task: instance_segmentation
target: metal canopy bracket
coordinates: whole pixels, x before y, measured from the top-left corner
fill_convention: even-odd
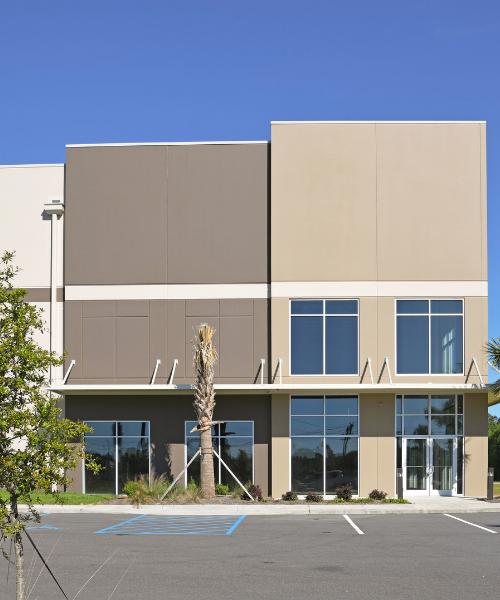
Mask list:
[[[378,385],[381,381],[382,375],[385,367],[387,366],[387,370],[389,378],[390,384],[393,385],[392,377],[391,375],[389,363],[389,358],[385,356],[384,361],[378,380]]]
[[[155,380],[158,368],[158,367],[161,363],[161,360],[157,359],[156,361],[156,365],[150,382],[150,385],[153,385]]]
[[[365,374],[367,369],[369,370],[371,384],[374,384],[373,375],[371,365],[371,358],[367,357],[366,361],[365,366],[362,373],[360,383],[362,383]]]
[[[66,382],[74,365],[76,364],[76,362],[75,360],[71,360],[71,362],[65,375],[62,382],[63,385],[67,383]]]
[[[179,361],[177,360],[179,359],[174,359],[172,368],[170,376],[168,381],[168,385],[171,385],[173,381],[174,376],[176,367]]]
[[[482,385],[484,385],[484,383],[475,358],[476,357],[472,357],[469,369],[466,378],[465,382],[466,384],[468,380],[472,369],[473,364],[475,366],[478,376]]]

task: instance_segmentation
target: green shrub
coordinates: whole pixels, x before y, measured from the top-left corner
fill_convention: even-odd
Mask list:
[[[140,481],[134,480],[136,481],[128,481],[124,484],[123,489],[123,493],[127,495],[128,497],[132,497],[135,493],[140,485]]]
[[[230,490],[228,485],[224,484],[215,484],[215,491],[216,495],[228,495],[230,494]]]
[[[297,501],[298,497],[296,493],[292,491],[289,491],[282,495],[282,499],[285,501]]]
[[[407,500],[403,498],[386,498],[382,499],[382,502],[387,503],[394,503],[405,504],[409,504],[411,503]]]
[[[352,489],[352,485],[350,484],[344,484],[346,485],[339,486],[336,491],[337,498],[345,499],[343,500],[345,501],[350,501],[352,497],[353,490]]]
[[[262,501],[263,497],[262,491],[259,485],[254,484],[250,484],[247,489],[248,493],[255,499],[253,500]],[[243,499],[248,500],[249,498],[247,494],[243,492],[241,495],[242,500]]]
[[[375,489],[369,494],[369,498],[371,498],[375,500],[382,500],[386,498],[387,494],[381,490]]]
[[[347,502],[342,498],[336,498],[330,501],[329,500],[329,504],[341,504]]]
[[[306,496],[305,500],[308,502],[319,502],[323,500],[323,496],[319,494],[317,494],[313,492],[309,492]]]
[[[373,503],[375,500],[373,498],[367,497],[369,498],[351,498],[350,503],[357,503],[364,504]]]

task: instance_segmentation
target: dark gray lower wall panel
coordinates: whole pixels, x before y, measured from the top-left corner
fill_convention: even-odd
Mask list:
[[[104,420],[127,420],[150,421],[150,429],[153,458],[152,463],[157,473],[165,473],[170,478],[180,473],[184,465],[185,421],[195,421],[195,414],[192,405],[193,397],[188,395],[148,396],[120,396],[116,395],[92,396],[66,396],[66,417],[73,420],[89,421]],[[270,487],[271,409],[270,397],[264,396],[252,396],[248,395],[234,396],[225,395],[216,397],[216,405],[214,416],[215,420],[254,420],[255,466],[255,482],[260,485],[266,496]]]

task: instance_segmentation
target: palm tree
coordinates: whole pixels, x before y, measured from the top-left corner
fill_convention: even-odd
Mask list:
[[[485,348],[488,356],[488,360],[491,364],[496,370],[500,370],[500,337],[487,342]],[[490,388],[496,396],[500,396],[500,378],[492,384],[490,384]]]
[[[212,341],[215,333],[215,329],[204,323],[198,326],[194,341],[194,364],[196,371],[196,384],[194,406],[198,421],[197,429],[200,433],[200,445],[201,457],[200,475],[202,492],[205,499],[215,498],[215,489],[212,438],[212,433],[211,429],[213,412],[215,406],[214,369],[217,358],[217,353]]]

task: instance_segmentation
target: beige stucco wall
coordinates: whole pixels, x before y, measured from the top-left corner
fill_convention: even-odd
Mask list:
[[[50,337],[49,333],[50,319],[51,251],[51,217],[44,212],[44,204],[48,203],[51,196],[64,197],[64,165],[24,165],[0,166],[0,211],[2,215],[2,227],[0,253],[6,251],[16,251],[13,264],[21,268],[13,281],[14,286],[26,289],[29,293],[24,299],[44,311],[42,318],[47,329],[43,332],[35,332],[35,341],[48,351],[50,347]],[[59,288],[57,306],[57,329],[56,350],[59,355],[63,353],[63,304],[62,300],[64,235],[64,214],[57,221],[57,287]],[[64,367],[56,367],[55,372],[56,379],[62,379]]]
[[[488,406],[487,393],[471,393],[464,396],[464,423],[465,457],[464,492],[466,496],[485,496],[487,492],[488,444]]]
[[[390,496],[395,496],[396,451],[395,450],[395,402],[393,394],[361,394],[359,398],[360,440],[359,473],[360,496],[366,497],[372,490],[377,489],[384,491]]]
[[[278,358],[282,358],[282,381],[287,384],[322,383],[371,383],[368,369],[363,375],[367,357],[371,358],[373,376],[375,382],[390,383],[387,368],[382,371],[384,364],[384,358],[388,357],[393,383],[464,383],[473,356],[476,357],[484,382],[487,382],[487,360],[483,350],[484,344],[488,338],[487,325],[487,313],[488,309],[486,297],[466,297],[464,304],[464,375],[439,375],[433,374],[417,376],[396,375],[395,298],[383,297],[360,297],[359,302],[359,376],[290,376],[290,304],[288,298],[279,298],[273,297],[271,301],[272,363],[272,371],[278,363]],[[481,383],[474,366],[469,376],[468,383]]]
[[[487,279],[486,247],[485,126],[480,123],[290,123],[271,126],[271,214],[271,277],[273,282],[297,281],[478,281]]]

